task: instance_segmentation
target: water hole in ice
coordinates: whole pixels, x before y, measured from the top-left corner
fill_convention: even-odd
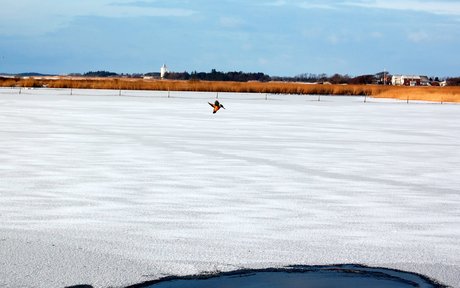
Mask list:
[[[291,266],[284,268],[274,268],[254,270],[241,270],[211,274],[207,274],[188,276],[169,276],[156,280],[130,286],[130,288],[212,288],[216,287],[225,288],[235,287],[242,288],[295,288],[304,287],[327,288],[341,288],[345,287],[362,288],[366,287],[381,288],[440,287],[446,287],[422,275],[398,270],[352,264],[346,264],[344,265],[312,266]]]

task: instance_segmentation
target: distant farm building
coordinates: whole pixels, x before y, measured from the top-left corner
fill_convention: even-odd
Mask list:
[[[401,85],[408,86],[421,86],[422,80],[421,76],[411,75],[393,75],[391,81],[392,85],[401,86]]]
[[[431,86],[431,83],[428,77],[426,76],[420,76],[420,85],[423,86]]]
[[[152,79],[160,79],[160,72],[150,72],[145,74],[144,73],[143,79],[149,80]]]

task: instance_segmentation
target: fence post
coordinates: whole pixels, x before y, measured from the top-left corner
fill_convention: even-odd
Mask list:
[[[70,95],[73,95],[73,92],[71,87],[70,91]]]
[[[407,95],[407,105],[409,102],[409,95]]]
[[[216,93],[216,98],[217,100],[219,95],[217,91]]]
[[[318,96],[318,100],[317,100],[319,103],[321,95],[319,93]]]
[[[266,93],[265,96],[265,100],[268,100],[268,93]]]
[[[119,89],[119,96],[121,96],[121,89]]]

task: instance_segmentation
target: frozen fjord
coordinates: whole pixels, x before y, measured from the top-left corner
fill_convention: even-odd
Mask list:
[[[53,287],[85,283],[100,287],[126,285],[170,275],[193,274],[206,271],[260,268],[297,264],[357,263],[401,269],[421,273],[455,287],[460,283],[460,171],[460,105],[421,104],[372,99],[369,104],[355,97],[323,97],[319,103],[316,97],[270,95],[267,102],[262,95],[218,94],[226,108],[213,115],[207,102],[213,100],[214,94],[175,92],[167,99],[165,92],[125,92],[118,97],[118,91],[74,90],[71,97],[66,90],[27,90],[18,95],[7,89],[0,89],[0,260],[0,286]]]

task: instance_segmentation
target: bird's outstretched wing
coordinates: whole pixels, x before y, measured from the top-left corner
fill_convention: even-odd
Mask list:
[[[218,100],[217,100],[213,103],[215,104],[213,104],[209,102],[208,103],[212,108],[213,106],[213,114],[214,114],[221,108],[223,108],[226,109],[223,107],[224,106],[220,104]]]

